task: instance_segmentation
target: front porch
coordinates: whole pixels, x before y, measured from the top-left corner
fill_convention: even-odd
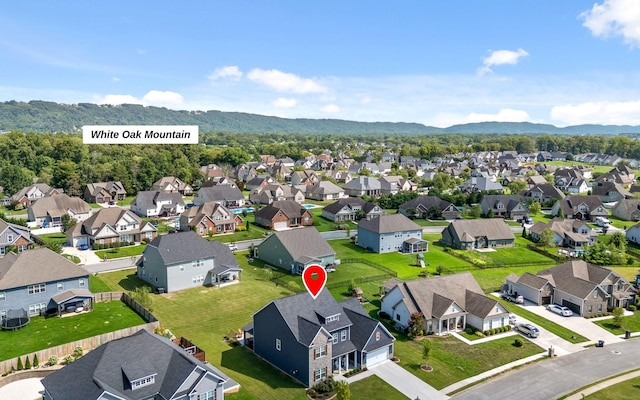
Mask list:
[[[415,238],[411,238],[404,241],[402,247],[402,252],[410,254],[428,252],[428,246],[429,242],[426,240]]]
[[[430,320],[426,323],[427,327],[426,332],[433,332],[437,335],[444,335],[449,333],[454,332],[464,331],[466,327],[466,314],[460,314],[454,315],[444,316],[438,319]]]

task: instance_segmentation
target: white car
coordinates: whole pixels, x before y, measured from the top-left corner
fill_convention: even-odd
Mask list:
[[[553,304],[547,306],[547,310],[563,316],[568,317],[573,315],[573,313],[570,309],[566,307]]]
[[[238,250],[238,246],[234,243],[230,243],[232,244],[228,244],[228,246],[231,251],[235,251]]]

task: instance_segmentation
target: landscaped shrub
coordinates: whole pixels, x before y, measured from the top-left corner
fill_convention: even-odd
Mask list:
[[[465,333],[471,335],[475,334],[474,333],[474,329],[472,327],[468,326],[465,329]]]
[[[634,312],[636,311],[637,307],[634,305],[629,305],[627,308],[629,311]]]
[[[29,358],[28,355],[25,359],[25,363],[24,367],[25,367],[24,369],[26,370],[30,370],[31,368],[31,363]]]
[[[522,347],[524,344],[524,342],[522,338],[518,337],[515,337],[513,345],[516,347]]]
[[[21,357],[19,357],[18,360],[16,369],[19,371],[24,369],[23,363]]]
[[[379,316],[382,319],[389,320],[390,318],[390,317],[386,312],[382,311],[380,311]]]
[[[482,332],[484,333],[483,334],[486,336],[490,336],[492,334],[491,331],[492,330],[486,330]]]
[[[37,357],[37,354],[34,354],[33,361],[32,365],[33,365],[34,368],[37,368],[39,365],[39,361]]]
[[[80,346],[74,348],[73,355],[74,360],[76,360],[83,356],[83,351],[82,347],[78,347]]]
[[[504,327],[507,332],[511,330],[511,325],[507,325]]]
[[[476,332],[475,330],[475,335],[479,337],[485,337],[484,333],[479,330],[477,330]]]
[[[74,360],[73,356],[71,355],[66,355],[63,360],[63,364],[66,365],[67,365],[73,362]]]
[[[53,366],[57,364],[58,362],[58,357],[54,355],[50,356],[47,362],[47,363],[49,366]]]

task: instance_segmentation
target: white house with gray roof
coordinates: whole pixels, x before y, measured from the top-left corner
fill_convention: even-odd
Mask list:
[[[55,227],[62,226],[62,216],[66,214],[73,220],[77,222],[83,221],[87,219],[91,216],[91,208],[85,201],[78,197],[71,197],[65,194],[58,194],[51,196],[46,196],[33,201],[27,210],[27,221],[37,226],[45,225],[48,227]]]
[[[196,287],[227,284],[240,282],[242,270],[228,246],[218,241],[209,241],[201,237],[195,231],[185,231],[159,236],[146,246],[137,267],[137,276],[157,288],[169,292]]]
[[[177,400],[224,400],[224,394],[238,391],[240,385],[218,369],[209,364],[201,362],[180,347],[163,337],[141,329],[133,335],[108,342],[98,347],[74,362],[44,378],[42,382],[45,400],[96,400],[119,399],[142,400],[156,399]]]
[[[338,303],[327,289],[323,289],[315,300],[306,292],[296,295],[273,300],[255,313],[252,322],[244,327],[244,343],[258,355],[285,373],[306,386],[310,386],[326,378],[335,372],[343,372],[357,368],[370,368],[393,357],[395,338],[380,322],[370,317],[357,299],[351,299]]]
[[[232,208],[243,207],[245,200],[244,196],[242,193],[237,187],[229,185],[217,185],[209,187],[204,187],[200,188],[194,197],[193,204],[197,206],[204,204],[206,202],[212,201],[222,205],[228,208]]]
[[[315,227],[308,227],[299,229],[275,232],[268,237],[259,245],[254,248],[254,256],[259,259],[279,268],[285,269],[293,274],[302,274],[305,268],[313,264],[318,264],[324,267],[335,262],[335,252],[323,237],[319,233]]]
[[[0,258],[0,318],[4,319],[9,310],[16,310],[23,309],[31,316],[43,314],[48,310],[57,310],[59,305],[53,298],[69,291],[76,291],[77,295],[84,298],[90,298],[88,276],[88,272],[65,258],[46,248],[38,248],[16,254],[11,252]],[[59,303],[69,303],[74,302],[77,296],[65,296],[60,297]]]
[[[422,227],[421,227],[402,214],[379,215],[381,216],[369,220],[363,219],[358,222],[358,233],[357,244],[360,246],[377,253],[400,252],[407,253],[428,252],[428,242],[422,238]]]
[[[143,217],[164,216],[162,215],[170,216],[180,214],[185,211],[185,204],[181,194],[177,192],[168,192],[157,190],[152,190],[148,191],[140,191],[130,205],[130,209],[139,216]]]

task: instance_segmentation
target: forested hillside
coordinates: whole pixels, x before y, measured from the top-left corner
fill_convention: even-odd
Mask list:
[[[18,130],[26,132],[79,132],[83,125],[125,124],[129,125],[136,124],[159,125],[167,124],[180,125],[198,125],[201,132],[260,133],[332,134],[351,135],[355,134],[378,135],[418,135],[444,133],[456,133],[541,134],[600,135],[611,134],[640,134],[640,126],[618,126],[584,125],[560,128],[545,124],[501,122],[487,122],[458,125],[447,128],[436,128],[417,123],[361,122],[332,119],[289,119],[237,112],[205,111],[179,111],[162,108],[128,104],[116,106],[84,103],[70,105],[41,101],[20,102],[10,101],[0,104],[0,132],[5,131]]]

